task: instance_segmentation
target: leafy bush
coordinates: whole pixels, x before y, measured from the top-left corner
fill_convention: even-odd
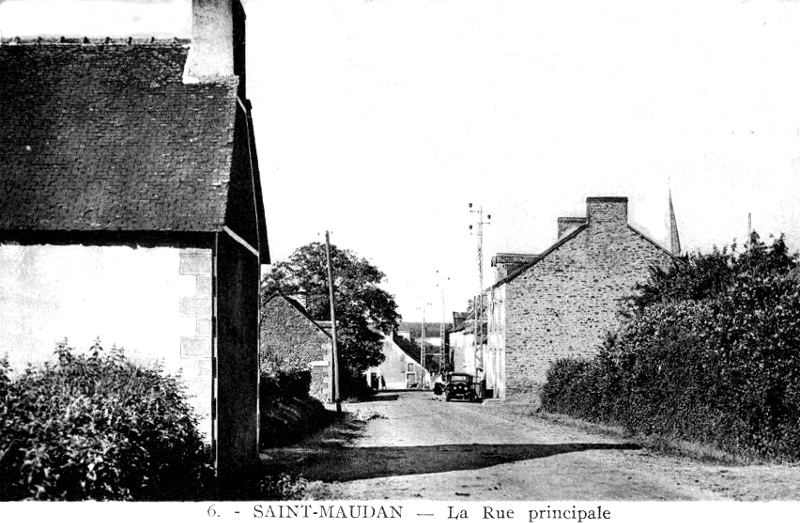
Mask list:
[[[788,255],[781,238],[768,248],[754,236],[747,250],[740,254],[716,251],[706,258],[699,254],[681,269],[658,275],[642,287],[648,292],[630,301],[634,304],[619,331],[607,338],[592,361],[559,360],[551,367],[542,396],[543,409],[591,419],[618,423],[638,433],[664,435],[714,444],[723,449],[767,458],[800,459],[800,341],[800,283],[796,277],[797,258]]]
[[[294,443],[328,424],[332,418],[332,414],[317,400],[310,397],[304,398],[279,398],[266,402],[262,402],[260,434],[260,439],[262,447],[274,447]]]
[[[211,478],[196,487],[194,500],[240,501],[247,500],[264,500],[277,501],[306,499],[310,483],[302,477],[296,477],[286,473],[282,464],[273,464],[269,466],[261,465],[245,471],[238,471],[235,478],[221,476],[217,478]]]
[[[696,253],[687,255],[682,263],[672,264],[666,269],[657,266],[651,267],[649,280],[636,286],[636,292],[625,300],[627,306],[621,311],[627,316],[642,312],[647,306],[678,301],[699,301],[715,298],[726,293],[737,278],[746,275],[786,275],[797,268],[797,257],[789,253],[783,236],[776,238],[769,247],[760,238],[757,232],[753,232],[743,252],[738,252],[738,247],[735,242],[728,248],[719,249],[715,247],[710,254]]]
[[[319,401],[309,396],[311,377],[310,370],[295,370],[291,371],[279,371],[271,374],[261,373],[260,402],[260,442],[263,447],[273,447],[292,443],[328,424],[331,420],[331,415]]]
[[[311,379],[311,374],[310,370],[302,369],[304,370],[280,370],[270,373],[262,373],[260,383],[260,397],[264,400],[269,400],[273,398],[306,398],[309,394]]]
[[[573,416],[580,417],[593,421],[602,421],[606,416],[596,410],[604,404],[599,400],[602,392],[593,380],[596,376],[596,367],[592,361],[585,359],[564,358],[554,362],[548,370],[545,383],[541,391],[542,409],[556,411]]]
[[[29,367],[18,377],[10,378],[7,363],[0,364],[0,499],[75,500],[136,500],[179,499],[187,495],[183,490],[207,479],[211,473],[205,448],[196,428],[196,421],[190,407],[185,403],[181,387],[174,377],[162,375],[161,369],[140,366],[127,360],[121,350],[114,348],[105,353],[98,342],[85,354],[76,353],[64,341],[56,346],[57,363],[37,368]]]

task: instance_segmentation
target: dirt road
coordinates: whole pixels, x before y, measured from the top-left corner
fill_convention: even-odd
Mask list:
[[[773,466],[736,467],[701,464],[691,460],[654,454],[631,442],[533,417],[516,415],[510,406],[499,403],[445,403],[428,392],[384,392],[370,402],[347,405],[349,419],[296,446],[271,450],[261,455],[264,461],[321,483],[323,496],[340,499],[527,500],[637,500],[800,499],[800,468]]]

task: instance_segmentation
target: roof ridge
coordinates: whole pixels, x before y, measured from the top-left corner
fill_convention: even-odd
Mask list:
[[[148,45],[167,46],[185,46],[191,44],[191,39],[174,37],[131,37],[123,38],[100,37],[74,36],[68,37],[64,36],[32,37],[27,37],[23,38],[16,36],[11,38],[0,38],[0,45],[7,45],[11,46],[18,45],[131,45],[144,46]]]
[[[332,333],[328,332],[320,323],[324,321],[331,321],[329,320],[318,320],[314,319],[306,308],[296,300],[289,295],[280,290],[277,290],[267,297],[264,303],[267,304],[275,298],[280,297],[296,310],[314,325],[317,329],[330,338],[332,338]]]
[[[401,344],[397,342],[398,339],[402,339],[409,342],[414,343],[413,340],[409,340],[398,335],[393,333],[394,334],[388,335],[383,334],[404,354],[412,360],[415,364],[422,366],[421,361],[421,354],[417,357],[416,357],[405,350]]]
[[[652,238],[635,227],[630,224],[627,224],[628,228],[635,233],[645,240],[663,251],[668,254],[674,259],[678,261],[681,261],[679,256],[674,255],[672,252]]]
[[[577,228],[550,246],[549,248],[542,252],[538,258],[524,264],[502,279],[498,281],[486,289],[484,293],[498,287],[514,279],[527,270],[541,261],[564,244],[571,240],[581,232],[587,229],[589,225],[587,223]]]

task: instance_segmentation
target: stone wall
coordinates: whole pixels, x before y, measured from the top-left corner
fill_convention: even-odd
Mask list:
[[[311,369],[312,379],[310,394],[323,402],[331,402],[331,338],[321,330],[316,324],[282,296],[274,295],[262,310],[260,334],[261,368],[265,370],[276,369]]]
[[[207,442],[211,443],[213,390],[212,361],[213,352],[212,337],[213,333],[212,318],[213,283],[212,274],[213,270],[211,249],[185,249],[180,252],[179,261],[179,272],[183,280],[191,282],[179,302],[180,316],[191,325],[188,334],[180,337],[180,354],[183,365],[182,379],[187,383],[188,398],[199,417],[199,426],[205,437]]]
[[[588,198],[587,203],[588,226],[550,252],[535,265],[505,285],[505,301],[496,303],[498,318],[504,317],[504,327],[496,332],[498,336],[504,334],[505,396],[538,390],[542,385],[551,362],[562,357],[592,355],[607,332],[618,325],[617,311],[620,299],[632,293],[635,283],[646,280],[651,264],[666,266],[674,260],[670,254],[627,225],[627,200],[623,198]]]

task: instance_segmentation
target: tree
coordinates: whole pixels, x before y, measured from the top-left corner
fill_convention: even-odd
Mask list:
[[[757,232],[753,231],[743,249],[740,253],[735,242],[728,248],[719,249],[715,247],[711,253],[705,254],[699,252],[685,256],[681,263],[675,263],[665,270],[658,267],[651,267],[649,280],[642,284],[637,284],[635,294],[626,299],[627,307],[622,310],[623,315],[627,317],[640,313],[649,306],[655,304],[689,300],[696,301],[711,299],[724,295],[740,278],[784,275],[795,269],[798,263],[798,255],[789,253],[783,235],[774,238],[770,246],[762,240]]]
[[[369,367],[378,365],[383,361],[382,342],[382,333],[390,334],[397,328],[401,319],[393,296],[379,287],[385,276],[378,268],[349,250],[342,250],[331,244],[330,252],[334,278],[334,296],[340,366],[340,377],[343,394],[357,390],[352,386],[364,381],[362,375]],[[276,263],[269,274],[262,281],[262,303],[275,292],[304,297],[307,310],[314,319],[330,320],[330,310],[325,245],[317,241],[296,249],[288,260]]]

